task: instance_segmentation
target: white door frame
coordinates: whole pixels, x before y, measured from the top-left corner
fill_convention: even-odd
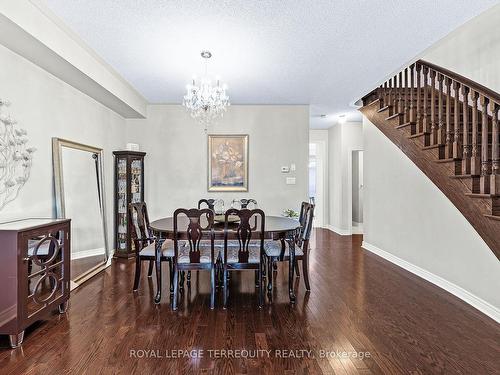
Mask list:
[[[352,198],[353,200],[352,193],[352,155],[354,151],[364,151],[363,149],[357,148],[350,148],[347,157],[347,175],[348,179],[347,183],[348,185],[347,189],[348,213],[348,235],[353,235],[352,222]],[[364,166],[364,160],[363,163]]]
[[[321,210],[319,216],[316,208],[315,213],[316,218],[314,226],[317,227],[326,227],[328,222],[326,215],[327,211],[328,174],[327,163],[327,142],[324,140],[310,140],[309,143],[317,144],[316,151],[316,178],[318,181],[318,170],[320,166],[321,172],[322,181],[321,186],[316,185],[316,204],[319,200]],[[318,164],[318,158],[320,161]]]

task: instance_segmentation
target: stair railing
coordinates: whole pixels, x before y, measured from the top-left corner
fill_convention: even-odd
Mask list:
[[[499,124],[500,95],[488,88],[456,73],[426,61],[419,60],[389,79],[362,100],[365,105],[375,100],[379,101],[381,108],[387,107],[391,116],[399,117],[401,122],[411,125],[412,134],[426,134],[427,146],[443,147],[445,158],[461,160],[463,175],[480,176],[480,194],[500,195],[500,169]]]

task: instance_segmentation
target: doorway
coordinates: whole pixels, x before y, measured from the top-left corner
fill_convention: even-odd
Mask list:
[[[315,204],[315,217],[313,223],[314,227],[323,227],[325,222],[325,194],[326,158],[326,143],[323,141],[314,141],[309,144],[309,198],[311,202]]]
[[[363,150],[353,150],[352,153],[352,223],[352,227],[351,234],[363,234]]]

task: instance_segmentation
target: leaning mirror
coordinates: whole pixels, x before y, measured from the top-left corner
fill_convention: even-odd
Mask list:
[[[103,170],[103,153],[102,149],[58,138],[53,138],[53,158],[56,213],[56,218],[71,218],[71,272],[72,288],[76,287],[106,267],[110,258],[107,237],[105,200]]]

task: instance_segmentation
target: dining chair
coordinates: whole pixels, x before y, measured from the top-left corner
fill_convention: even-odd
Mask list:
[[[221,199],[215,199],[209,198],[211,199],[200,199],[198,202],[198,209],[201,209],[203,204],[205,204],[208,208],[212,210],[217,214],[223,213],[224,211],[224,201]]]
[[[161,241],[161,261],[168,261],[171,275],[170,280],[172,290],[172,259],[174,255],[174,251],[173,242],[169,240],[164,241],[154,237],[150,225],[146,202],[129,203],[129,221],[132,225],[132,229],[131,233],[135,248],[135,258],[136,262],[133,292],[138,290],[141,273],[141,265],[143,261],[149,261],[148,277],[151,277],[156,254],[156,242]]]
[[[213,309],[215,302],[215,261],[217,257],[215,253],[214,243],[215,235],[213,228],[214,220],[214,211],[208,208],[202,209],[188,209],[180,208],[175,210],[173,219],[174,231],[173,283],[174,287],[172,305],[172,310],[177,310],[179,285],[178,281],[179,273],[183,271],[200,270],[210,270],[211,276],[211,289],[210,308]],[[179,232],[186,233],[187,237],[185,246],[179,240]],[[180,215],[187,217],[187,222],[179,220]],[[205,240],[209,238],[209,244],[207,245]],[[180,224],[184,228],[179,228]],[[203,223],[206,219],[206,225]]]
[[[295,243],[295,262],[302,261],[304,280],[306,290],[310,291],[308,255],[309,257],[309,241],[312,229],[312,225],[314,216],[314,205],[307,202],[302,202],[299,218],[300,229],[294,239]],[[265,256],[267,265],[268,291],[272,291],[272,266],[275,262],[282,261],[289,261],[289,245],[283,238],[276,241],[266,241],[264,245]],[[297,277],[299,276],[298,267],[296,262]]]
[[[232,208],[225,212],[224,235],[223,276],[224,308],[227,308],[228,292],[228,271],[255,270],[258,272],[259,290],[259,308],[263,307],[263,264],[264,244],[265,222],[265,215],[263,211],[259,209],[242,209],[240,210]],[[229,235],[235,236],[238,242],[238,246],[229,246]],[[235,223],[228,220],[231,215],[237,216],[239,221]],[[257,237],[259,241],[251,241],[256,239]]]
[[[253,209],[256,209],[257,207],[257,201],[254,199],[233,199],[233,200],[231,203],[231,207],[237,209],[238,207],[241,209],[246,209],[250,207],[247,207],[251,204]]]

